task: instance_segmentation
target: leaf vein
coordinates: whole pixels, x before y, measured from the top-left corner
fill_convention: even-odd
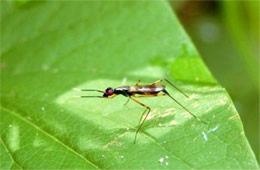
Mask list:
[[[78,152],[57,138],[46,131],[42,129],[42,128],[31,122],[27,120],[18,114],[1,105],[0,105],[2,109],[14,116],[31,126],[47,136],[52,139],[59,144],[76,155],[77,156],[84,160],[95,168],[97,169],[101,169],[100,168],[88,159]]]
[[[11,153],[4,141],[3,140],[1,135],[0,140],[4,147],[9,156],[9,157],[13,163],[17,164],[21,169],[24,169],[15,159],[11,154]]]

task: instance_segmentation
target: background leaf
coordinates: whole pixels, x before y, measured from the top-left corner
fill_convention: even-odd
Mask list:
[[[192,44],[173,14],[168,4],[163,1],[145,2],[130,1],[124,2],[66,2],[62,3],[45,1],[14,3],[3,1],[1,7],[1,159],[1,168],[109,168],[180,168],[258,168],[254,155],[246,139],[240,119],[225,89],[219,86],[204,65]],[[83,94],[71,90],[76,87],[104,89],[109,86],[113,87],[129,84],[134,84],[140,79],[144,83],[150,83],[164,77],[168,78],[192,97],[187,99],[177,92],[169,88],[170,93],[202,119],[210,123],[205,125],[197,121],[167,97],[144,99],[140,100],[152,108],[152,112],[138,136],[137,143],[133,144],[134,135],[143,109],[131,101],[127,106],[122,105],[128,100],[122,96],[111,100],[87,99],[76,99],[71,96]]]
[[[259,162],[259,102],[259,74],[258,70],[259,66],[259,1],[170,1],[170,2],[182,24],[196,46],[207,66],[218,81],[228,92],[241,118],[246,136]]]

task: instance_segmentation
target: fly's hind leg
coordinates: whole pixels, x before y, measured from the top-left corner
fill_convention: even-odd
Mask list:
[[[147,106],[144,104],[140,102],[132,97],[129,98],[138,104],[142,106],[146,109],[143,113],[142,117],[143,117],[143,116],[147,109],[148,111],[144,117],[143,120],[141,117],[139,124],[141,121],[141,123],[138,128],[135,135],[134,143],[135,145],[136,141],[137,135],[143,125],[149,114],[151,110],[149,106]]]
[[[189,96],[187,95],[180,89],[168,80],[166,79],[162,79],[158,80],[151,84],[151,85],[155,85],[163,81],[165,81],[177,90],[181,93],[186,97],[189,98]]]
[[[162,91],[166,94],[165,95],[169,96],[169,97],[173,100],[180,106],[185,110],[196,119],[201,122],[205,124],[209,124],[208,123],[202,120],[194,114],[183,105],[179,102],[173,97],[165,90]]]

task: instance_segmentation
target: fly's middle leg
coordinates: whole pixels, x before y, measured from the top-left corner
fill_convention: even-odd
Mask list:
[[[138,80],[135,86],[138,86],[141,81],[142,80]]]
[[[124,105],[125,107],[127,105],[130,99],[130,96],[127,101]]]
[[[139,101],[132,97],[129,98],[138,104],[144,107],[145,109],[146,107],[146,109],[143,114],[148,110],[148,111],[144,117],[143,120],[141,117],[142,122],[141,120],[141,123],[138,128],[135,135],[134,143],[136,143],[136,141],[137,135],[143,125],[149,114],[151,110],[149,106],[147,106]],[[143,118],[143,115],[142,116]]]

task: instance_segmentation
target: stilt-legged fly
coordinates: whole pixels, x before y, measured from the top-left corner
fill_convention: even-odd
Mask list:
[[[204,121],[199,118],[190,111],[179,102],[167,92],[164,85],[159,85],[160,82],[165,81],[169,84],[176,89],[186,97],[188,98],[188,96],[181,90],[169,81],[166,79],[160,79],[148,85],[139,85],[140,81],[140,80],[133,86],[123,86],[115,88],[108,87],[105,91],[93,89],[78,89],[81,91],[94,91],[99,92],[104,94],[101,96],[79,96],[82,98],[90,98],[94,97],[95,98],[107,98],[111,99],[117,96],[118,95],[122,95],[129,98],[128,102],[131,98],[131,100],[145,108],[145,109],[139,122],[139,126],[136,132],[134,140],[134,144],[136,141],[137,135],[140,130],[141,129],[151,110],[151,108],[137,100],[136,98],[148,97],[165,96],[167,95],[179,105],[196,119],[201,122],[205,124],[207,124],[208,123]],[[146,112],[146,114],[143,119],[143,115],[145,114]]]

